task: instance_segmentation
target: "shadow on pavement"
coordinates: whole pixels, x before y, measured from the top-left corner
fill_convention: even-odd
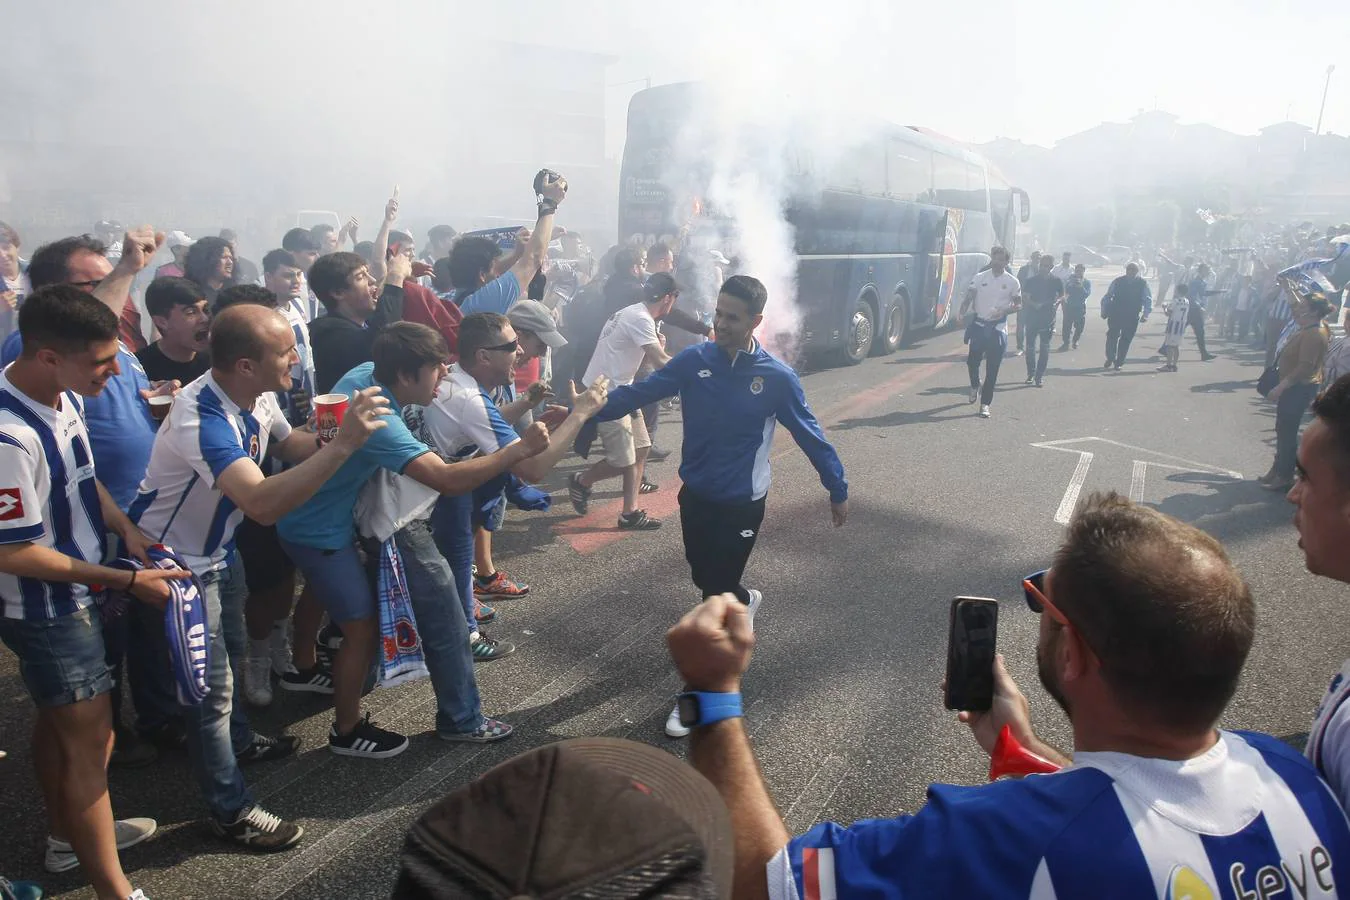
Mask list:
[[[1193,393],[1235,393],[1240,390],[1254,390],[1255,382],[1251,380],[1233,380],[1235,381],[1217,382],[1204,384],[1192,385],[1189,390]]]

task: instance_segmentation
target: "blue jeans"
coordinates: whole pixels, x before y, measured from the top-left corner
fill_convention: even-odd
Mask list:
[[[1292,385],[1281,394],[1276,406],[1276,451],[1275,460],[1272,467],[1278,481],[1286,481],[1294,478],[1300,427],[1304,416],[1315,398],[1320,385],[1297,383]]]
[[[1043,379],[1048,363],[1049,346],[1054,320],[1054,311],[1052,307],[1047,318],[1046,311],[1038,310],[1034,312],[1024,311],[1024,320],[1027,330],[1025,341],[1027,378]]]
[[[237,727],[232,710],[241,705],[233,701],[238,682],[232,675],[228,644],[235,638],[239,639],[240,660],[244,653],[242,607],[245,588],[242,569],[235,555],[227,569],[207,573],[201,578],[208,622],[209,637],[208,694],[200,704],[183,706],[188,749],[192,770],[210,812],[221,823],[231,823],[242,810],[253,805],[253,799],[248,791],[235,757]],[[241,714],[242,728],[248,729],[247,720]],[[249,731],[244,747],[253,737]],[[237,619],[237,626],[230,623],[231,618]]]
[[[437,701],[436,726],[438,733],[449,734],[475,731],[483,720],[469,639],[469,629],[461,613],[463,608],[451,568],[437,547],[428,519],[412,522],[396,533],[394,539],[403,561],[413,611]]]
[[[453,496],[442,496],[435,505],[431,519],[431,523],[436,545],[451,570],[459,599],[465,612],[466,621],[471,632],[478,630],[474,615],[472,566],[474,558],[473,511],[474,497],[470,494]]]

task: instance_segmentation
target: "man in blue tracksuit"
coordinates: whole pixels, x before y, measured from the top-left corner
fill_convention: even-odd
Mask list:
[[[722,284],[716,304],[713,341],[689,347],[643,381],[614,389],[596,420],[615,420],[651,403],[679,394],[684,426],[679,502],[684,545],[693,580],[704,597],[733,592],[753,615],[763,595],[740,583],[762,521],[770,478],[769,455],[776,423],[781,422],[810,459],[830,497],[832,520],[837,528],[846,520],[848,488],[841,462],[807,404],[800,380],[791,368],[765,351],[752,335],[761,322],[768,291],[756,278],[737,274]],[[689,734],[673,712],[665,730],[674,738]]]

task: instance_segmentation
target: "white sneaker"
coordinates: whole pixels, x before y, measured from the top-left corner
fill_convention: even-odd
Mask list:
[[[666,721],[664,729],[668,737],[675,738],[684,738],[690,734],[691,729],[683,725],[680,720],[678,705],[671,712]]]
[[[132,894],[128,896],[127,900],[149,900],[141,889],[135,889]]]
[[[972,387],[970,391],[969,400],[970,403],[975,403],[978,401],[980,392],[979,388]]]
[[[990,406],[986,404],[980,406],[979,416],[983,418],[990,418],[991,414]]]
[[[271,682],[272,668],[274,661],[271,657],[248,657],[245,661],[244,669],[245,695],[249,704],[256,707],[266,707],[273,701],[273,694]]]
[[[150,818],[139,817],[115,821],[114,825],[116,845],[119,851],[137,845],[152,836],[157,831],[157,822]],[[80,863],[74,852],[72,845],[48,835],[44,866],[49,873],[60,873],[79,867]]]
[[[270,637],[270,655],[272,672],[279,677],[292,669],[292,649],[286,629],[278,627],[274,629]]]

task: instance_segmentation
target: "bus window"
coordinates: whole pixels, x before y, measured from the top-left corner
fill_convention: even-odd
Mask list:
[[[894,199],[916,202],[931,202],[932,172],[932,151],[901,141],[891,139],[888,143],[887,166],[887,194]]]
[[[833,166],[829,184],[832,189],[874,195],[883,195],[886,191],[886,160],[882,144],[866,144],[848,149]]]
[[[937,205],[983,212],[989,211],[982,170],[960,159],[939,153],[933,153],[933,182]]]

